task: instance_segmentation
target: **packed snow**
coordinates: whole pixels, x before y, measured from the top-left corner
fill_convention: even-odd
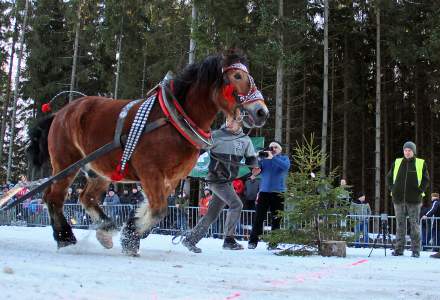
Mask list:
[[[143,299],[147,300],[172,299],[229,299],[404,299],[440,299],[439,279],[440,275],[440,260],[429,258],[430,252],[422,252],[421,258],[412,258],[407,250],[404,257],[391,257],[389,248],[385,257],[383,248],[375,249],[368,259],[369,249],[347,248],[347,258],[299,257],[277,256],[267,250],[263,242],[255,250],[231,251],[222,249],[222,240],[205,238],[198,244],[204,251],[200,254],[189,253],[181,244],[173,246],[170,235],[151,235],[141,243],[141,256],[136,258],[122,255],[118,236],[114,236],[115,248],[108,250],[102,248],[96,240],[94,230],[73,230],[78,240],[77,245],[57,250],[50,228],[0,226],[0,299],[73,299]]]

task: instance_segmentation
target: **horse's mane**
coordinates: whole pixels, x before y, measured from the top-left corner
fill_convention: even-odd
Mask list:
[[[216,55],[209,56],[201,62],[188,65],[177,75],[174,81],[175,93],[176,97],[182,105],[186,98],[190,86],[194,84],[194,88],[198,90],[198,95],[207,95],[212,87],[219,88],[222,84],[222,67],[228,66],[234,63],[238,63],[239,62],[247,65],[247,61],[244,55],[238,50],[229,50],[226,54]]]

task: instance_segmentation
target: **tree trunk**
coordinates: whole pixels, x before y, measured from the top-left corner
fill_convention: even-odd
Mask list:
[[[333,169],[333,159],[334,135],[334,102],[335,104],[334,97],[334,84],[335,78],[334,57],[334,53],[332,56],[332,66],[331,87],[331,91],[330,118],[330,139],[329,160],[329,170],[332,171]]]
[[[375,213],[378,214],[380,213],[381,181],[381,170],[380,172],[381,164],[381,99],[381,63],[380,40],[380,13],[379,0],[376,3],[376,26],[377,24],[376,33],[376,100],[375,123]]]
[[[421,143],[419,133],[419,129],[421,126],[420,117],[419,117],[421,110],[420,111],[419,98],[419,90],[418,86],[419,78],[419,71],[418,64],[416,61],[415,70],[415,78],[414,82],[415,86],[414,85],[415,98],[414,96],[415,114],[414,127],[415,141],[414,141],[416,145],[420,145]],[[422,157],[422,147],[419,147],[417,155],[421,157]]]
[[[383,178],[386,178],[386,176],[390,168],[389,153],[389,137],[388,116],[388,105],[386,99],[384,99],[383,104],[383,109],[384,109],[383,113],[384,135],[384,168],[383,172],[384,176]],[[387,180],[384,180],[384,184],[385,188],[384,193],[384,208],[383,212],[388,213],[389,205],[388,200],[389,202],[389,196]]]
[[[361,190],[365,192],[366,184],[365,180],[366,176],[366,165],[365,161],[366,149],[365,151],[366,143],[366,126],[365,113],[363,110],[362,115],[362,135],[361,139],[362,139],[361,164]]]
[[[280,56],[277,63],[276,82],[276,100],[275,123],[275,140],[276,140],[282,143],[282,138],[283,116],[283,80],[284,76],[283,55],[283,50],[281,50]],[[279,0],[279,13],[278,15],[281,20],[283,17],[283,0]],[[280,26],[279,31],[279,36],[280,48],[283,49],[283,39],[282,26]]]
[[[322,128],[322,132],[321,151],[324,156],[327,154],[327,139],[328,105],[328,29],[329,9],[329,5],[328,0],[324,0],[324,54],[323,87],[323,105]],[[324,159],[320,169],[322,176],[325,176],[326,172],[326,163]]]
[[[7,176],[6,180],[10,182],[11,176],[12,156],[12,152],[14,143],[15,135],[16,111],[17,103],[18,99],[20,72],[21,74],[21,62],[23,57],[24,51],[24,41],[25,33],[27,25],[29,5],[29,0],[26,0],[25,8],[25,12],[22,29],[20,33],[19,44],[20,42],[20,50],[19,50],[17,66],[14,83],[14,92],[13,107],[11,119],[10,133],[9,150],[7,169]]]
[[[435,123],[434,114],[431,110],[430,113],[430,143],[431,147],[430,156],[430,166],[429,170],[430,174],[430,188],[431,194],[434,190],[433,191],[435,176],[435,166],[434,162],[435,158],[435,146],[434,129]]]
[[[304,65],[303,84],[303,88],[302,107],[302,115],[301,134],[301,142],[303,139],[304,136],[305,138],[306,116],[306,98],[307,94],[306,87],[307,89],[306,80],[306,76],[307,76],[306,72],[306,68]]]
[[[325,257],[335,256],[338,257],[346,257],[346,242],[344,241],[323,241],[321,244],[320,254]]]
[[[193,0],[192,3],[192,7],[191,26],[191,35],[190,39],[189,56],[189,61],[188,59],[189,64],[193,64],[195,61],[195,54],[196,42],[194,38],[194,29],[197,23],[197,8],[195,2],[195,0]]]
[[[122,55],[121,50],[122,52],[122,48],[123,28],[123,23],[124,21],[122,16],[120,28],[120,33],[118,38],[117,53],[117,58],[116,56],[117,62],[116,78],[115,82],[114,99],[116,99],[118,98],[118,94],[120,75],[121,57]]]
[[[73,101],[73,92],[75,89],[75,81],[77,65],[78,51],[79,38],[81,22],[81,1],[78,1],[77,16],[77,21],[75,31],[74,51],[73,58],[72,67],[71,78],[70,87],[69,102]]]
[[[349,35],[345,34],[344,41],[344,59],[343,63],[344,73],[344,82],[343,95],[344,99],[343,120],[343,145],[342,168],[342,178],[347,179],[348,150],[348,118],[349,96],[349,83],[350,79],[349,68],[349,57],[348,46],[349,48],[348,41],[348,36]]]
[[[141,93],[141,98],[144,98],[145,89],[146,89],[145,85],[146,81],[146,63],[147,65],[146,58],[146,51],[147,47],[145,47],[143,58],[143,67],[142,76]]]
[[[288,82],[287,87],[287,97],[286,119],[286,124],[285,128],[286,142],[285,140],[286,149],[285,153],[290,156],[290,151],[291,147],[290,144],[291,140],[290,137],[291,119],[291,115],[292,103],[291,99],[290,82]]]
[[[16,21],[15,19],[13,38],[11,47],[9,63],[8,77],[7,82],[6,91],[3,105],[1,118],[0,139],[0,162],[3,162],[3,151],[5,135],[6,130],[6,126],[8,118],[8,110],[10,102],[11,96],[11,85],[13,68],[13,64],[15,53],[16,44],[18,36],[18,24],[17,20],[18,10],[18,6],[15,2],[15,11]]]

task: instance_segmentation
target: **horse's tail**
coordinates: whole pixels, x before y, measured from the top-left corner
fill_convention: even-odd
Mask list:
[[[52,114],[41,119],[30,129],[29,134],[30,140],[30,144],[27,149],[27,154],[33,166],[37,168],[41,168],[43,164],[49,160],[48,141],[48,136],[51,125],[55,115]]]

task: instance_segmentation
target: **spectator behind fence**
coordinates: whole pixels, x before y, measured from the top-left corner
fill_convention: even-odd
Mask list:
[[[199,216],[201,217],[205,216],[208,210],[208,206],[211,199],[212,199],[212,195],[210,190],[207,188],[205,188],[204,191],[204,195],[203,197],[199,199],[198,203],[199,207]]]
[[[430,247],[431,235],[431,218],[428,218],[424,219],[423,216],[425,216],[427,212],[431,209],[432,200],[436,193],[432,193],[431,195],[431,199],[426,199],[427,197],[424,198],[423,201],[420,212],[421,233],[422,237],[421,236],[422,242],[422,250],[425,250]]]
[[[168,196],[167,200],[168,202],[168,206],[175,206],[176,202],[176,200],[177,196],[176,196],[175,192],[173,192]]]
[[[21,197],[28,193],[30,190],[26,187],[24,186],[16,195],[17,198]],[[20,175],[19,180],[17,184],[19,184],[26,185],[27,181],[27,177],[24,175]]]
[[[66,197],[66,199],[65,203],[68,204],[76,204],[77,202],[77,198],[75,194],[73,193],[73,189],[69,187],[68,190]]]
[[[129,203],[133,205],[137,205],[143,202],[145,199],[142,193],[138,187],[133,187],[132,190],[132,192],[130,196],[130,201]]]
[[[117,207],[114,206],[120,204],[120,200],[119,197],[111,187],[108,191],[107,195],[104,199],[103,204],[105,206],[109,206],[108,210],[110,214],[113,219],[116,219],[117,215]]]
[[[255,204],[257,197],[259,189],[260,183],[260,179],[251,176],[251,177],[247,179],[245,183],[244,200],[244,209],[247,210],[255,210],[255,208],[256,204]]]
[[[387,176],[388,184],[392,197],[396,219],[396,238],[395,249],[392,253],[393,256],[399,256],[403,255],[406,242],[406,216],[408,215],[410,226],[411,248],[413,257],[420,257],[420,238],[419,217],[422,198],[430,180],[426,164],[424,160],[416,157],[416,145],[412,142],[406,142],[403,146],[404,158],[397,158],[394,162]]]
[[[120,200],[118,196],[113,189],[109,189],[106,197],[104,198],[103,205],[115,205],[120,204]]]
[[[338,197],[342,200],[346,201],[347,205],[352,199],[351,196],[351,192],[350,187],[347,183],[347,180],[344,178],[343,177],[340,181],[340,187],[344,189],[344,192]]]
[[[241,122],[232,117],[228,116],[225,126],[218,130],[216,130],[212,133],[213,145],[210,151],[210,161],[207,179],[209,189],[213,192],[213,196],[209,206],[207,214],[203,217],[185,238],[182,243],[189,250],[199,254],[202,250],[195,246],[207,233],[211,224],[218,218],[226,203],[229,207],[224,227],[225,239],[224,238],[223,249],[232,250],[242,250],[243,246],[235,240],[235,227],[240,218],[241,212],[243,205],[241,200],[236,193],[231,182],[238,174],[240,162],[244,157],[247,165],[256,166],[256,154],[253,145],[249,136],[243,133]]]
[[[167,210],[169,211],[168,212],[167,215],[164,220],[166,228],[170,228],[168,229],[175,228],[173,229],[177,228],[177,226],[175,210],[173,207],[175,206],[177,196],[176,195],[174,191],[172,191],[170,195],[167,198],[167,206],[172,208]]]
[[[439,194],[437,193],[432,193],[431,195],[432,205],[430,209],[421,219],[424,221],[428,221],[428,218],[432,217],[436,218],[432,220],[431,225],[431,235],[433,250],[436,251],[440,251],[440,226],[439,222],[440,214],[440,203]],[[440,257],[435,256],[438,254],[434,254],[433,258],[440,258]]]
[[[350,214],[354,215],[353,217],[355,221],[355,239],[356,247],[364,246],[368,246],[369,240],[369,233],[368,229],[369,223],[369,217],[371,214],[371,209],[369,204],[366,200],[366,196],[364,192],[358,194],[358,198],[352,201],[350,205]],[[362,234],[362,239],[360,238]]]
[[[123,204],[130,204],[130,197],[129,190],[125,188],[124,188],[121,195],[119,196],[120,200],[120,203]]]
[[[186,209],[189,205],[189,199],[184,190],[177,197],[175,201],[177,222],[177,228],[181,230],[187,230],[187,214]]]
[[[272,220],[271,229],[275,230],[280,228],[280,223],[281,219],[278,215],[278,211],[282,211],[284,208],[284,196],[283,194],[286,190],[286,180],[290,166],[290,161],[287,155],[281,154],[282,148],[280,144],[274,141],[270,143],[268,151],[264,152],[268,154],[264,156],[259,155],[259,168],[255,168],[251,177],[253,179],[256,175],[261,174],[261,182],[256,207],[256,212],[248,245],[248,249],[255,249],[257,246],[259,237],[263,232],[263,225],[269,208],[271,212]]]

